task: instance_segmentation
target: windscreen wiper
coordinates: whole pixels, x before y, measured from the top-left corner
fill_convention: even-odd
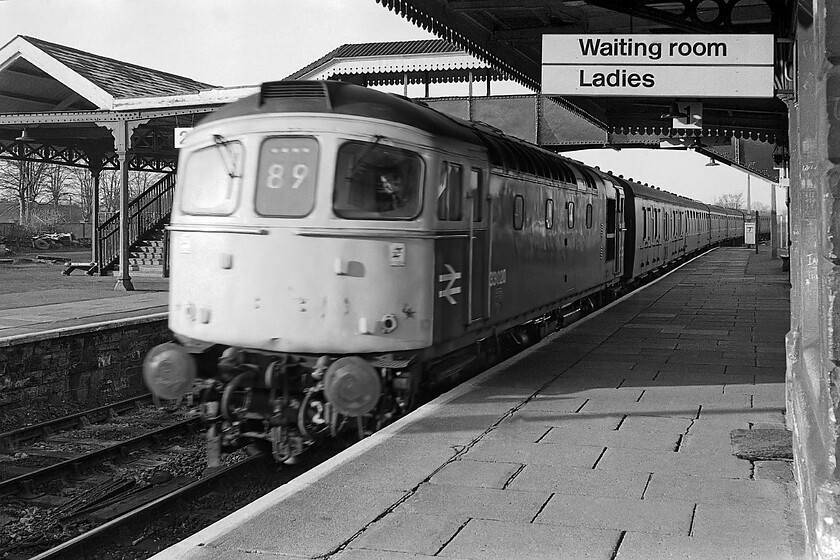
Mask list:
[[[223,163],[230,178],[235,178],[240,177],[236,168],[237,158],[229,144],[233,143],[219,134],[213,134],[213,140],[215,145],[220,147],[219,153],[220,153]]]
[[[368,144],[367,146],[358,159],[354,163],[347,176],[345,180],[352,182],[361,163],[362,164],[369,154],[378,144],[382,140],[383,136],[379,135],[375,135],[375,140],[372,144]]]

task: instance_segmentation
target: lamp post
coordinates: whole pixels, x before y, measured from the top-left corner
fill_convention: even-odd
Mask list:
[[[752,211],[751,210],[751,190],[750,179],[751,179],[749,174],[747,174],[746,200],[746,207],[748,212]]]

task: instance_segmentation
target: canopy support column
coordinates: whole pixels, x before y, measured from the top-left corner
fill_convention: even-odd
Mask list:
[[[100,179],[102,168],[102,161],[101,157],[91,158],[89,169],[92,177],[91,210],[92,233],[91,236],[91,261],[99,267],[101,266],[101,258],[99,243],[99,230],[100,222],[99,218],[100,208],[100,201],[99,197],[100,191]]]
[[[148,120],[125,120],[121,119],[113,122],[101,123],[109,128],[114,138],[114,145],[120,171],[120,201],[119,224],[119,274],[114,291],[133,291],[134,287],[130,277],[129,252],[131,240],[131,225],[128,214],[129,200],[129,177],[130,143],[132,134],[135,128]]]

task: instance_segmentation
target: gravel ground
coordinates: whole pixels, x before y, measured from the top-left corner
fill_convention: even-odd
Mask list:
[[[68,259],[72,262],[89,262],[91,258],[90,251],[68,250],[53,250],[40,252],[33,249],[25,249],[4,257],[0,255],[0,310],[4,299],[9,300],[13,294],[36,292],[48,290],[78,290],[79,299],[89,299],[92,294],[98,297],[108,297],[125,294],[125,292],[114,293],[115,278],[111,276],[88,275],[82,270],[77,270],[66,276],[61,273],[65,269],[64,261],[54,261],[38,258],[39,256],[54,259]],[[168,280],[164,278],[146,277],[132,277],[136,291],[164,291],[168,289]],[[68,292],[67,301],[72,301],[73,294]]]

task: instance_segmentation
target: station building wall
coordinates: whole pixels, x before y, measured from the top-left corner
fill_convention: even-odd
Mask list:
[[[791,227],[791,328],[787,336],[787,375],[788,423],[794,434],[794,465],[807,528],[811,557],[822,559],[840,559],[840,457],[838,417],[840,413],[840,254],[840,4],[834,0],[816,0],[798,3],[796,46],[798,63],[796,97],[790,101],[791,182],[790,197]]]

